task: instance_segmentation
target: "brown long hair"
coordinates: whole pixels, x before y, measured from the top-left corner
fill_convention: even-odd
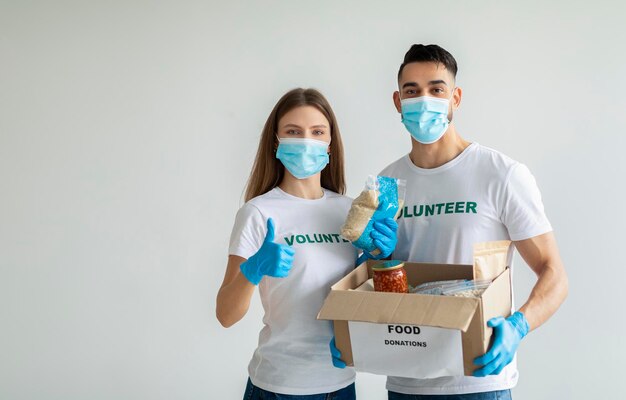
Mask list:
[[[277,136],[279,120],[288,112],[297,107],[304,106],[312,106],[319,110],[326,118],[330,125],[331,140],[330,145],[330,163],[321,171],[321,186],[337,193],[345,194],[344,157],[343,147],[339,129],[334,113],[327,100],[318,90],[298,88],[284,94],[274,107],[267,120],[262,132],[257,153],[245,192],[245,202],[255,197],[266,193],[278,185],[282,181],[284,174],[284,166],[275,156],[275,150],[278,143]]]

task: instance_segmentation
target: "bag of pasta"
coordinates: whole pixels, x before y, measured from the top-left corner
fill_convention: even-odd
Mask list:
[[[397,219],[403,207],[406,188],[406,182],[400,179],[382,176],[376,176],[370,175],[366,182],[365,188],[357,198],[353,201],[346,220],[341,230],[341,235],[348,240],[352,242],[354,246],[374,256],[380,254],[380,250],[376,248],[371,237],[372,226],[374,222],[389,218]]]

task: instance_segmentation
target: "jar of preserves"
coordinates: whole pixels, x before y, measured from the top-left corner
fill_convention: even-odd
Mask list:
[[[374,287],[375,291],[383,292],[408,293],[408,284],[407,277],[403,262],[395,260],[391,260],[372,266]]]

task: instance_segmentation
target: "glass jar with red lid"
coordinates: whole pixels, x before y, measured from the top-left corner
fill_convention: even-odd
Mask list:
[[[407,277],[403,262],[396,260],[391,260],[372,266],[374,287],[375,291],[383,292],[408,293],[408,284]]]

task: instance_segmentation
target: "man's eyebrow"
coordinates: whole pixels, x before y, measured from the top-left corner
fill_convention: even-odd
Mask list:
[[[438,84],[442,84],[446,86],[448,86],[446,82],[443,80],[431,80],[433,81],[429,81],[428,84],[429,86],[433,86]],[[415,82],[407,82],[402,85],[402,87],[403,89],[407,87],[419,87],[419,85]]]
[[[419,85],[415,82],[407,82],[402,85],[402,87],[403,89],[407,87],[419,87]]]
[[[444,84],[444,85],[448,86],[446,82],[443,80],[432,80],[434,81],[430,81],[429,84],[430,85]]]

